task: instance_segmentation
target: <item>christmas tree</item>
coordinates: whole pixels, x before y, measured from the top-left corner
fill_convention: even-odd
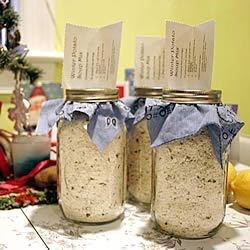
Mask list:
[[[0,32],[1,30],[0,39],[0,71],[8,70],[13,73],[13,76],[15,80],[15,88],[13,92],[13,97],[11,101],[16,107],[9,109],[9,118],[15,122],[14,129],[19,133],[23,132],[25,127],[27,126],[27,115],[28,109],[24,102],[24,98],[20,84],[21,80],[25,80],[32,84],[42,75],[42,70],[30,64],[26,58],[28,51],[27,46],[21,44],[21,35],[18,29],[19,17],[18,13],[10,6],[8,0],[0,0]],[[5,37],[1,35],[4,29],[6,35]]]

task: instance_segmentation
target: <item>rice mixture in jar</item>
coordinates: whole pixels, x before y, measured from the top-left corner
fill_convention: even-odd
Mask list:
[[[129,194],[132,199],[137,201],[141,203],[149,204],[151,201],[151,192],[152,194],[151,185],[152,173],[153,155],[153,151],[150,145],[150,137],[147,125],[147,121],[145,117],[143,119],[134,125],[130,132],[128,136],[127,158],[128,172],[128,188]],[[135,95],[143,98],[132,107],[136,117],[136,111],[140,108],[145,109],[145,98],[156,98],[161,99],[162,95],[162,88],[158,88],[135,88]]]
[[[87,126],[89,122],[86,118],[73,114],[72,121],[60,120],[58,124],[58,150],[59,184],[58,188],[59,194],[59,203],[66,218],[76,221],[90,223],[103,223],[115,220],[123,214],[124,210],[124,192],[125,170],[124,166],[125,158],[126,132],[123,129],[108,146],[104,150],[100,151],[92,141],[87,130]]]
[[[161,145],[155,148],[155,163],[153,171],[152,216],[157,226],[160,230],[169,234],[184,238],[203,238],[208,237],[214,234],[222,223],[225,214],[226,196],[226,183],[228,156],[226,150],[223,154],[222,165],[216,157],[210,136],[206,127],[198,133],[181,139],[177,139]],[[208,105],[210,102],[216,103],[221,101],[219,96],[216,101],[216,96],[202,97],[202,92],[200,97],[195,93],[178,93],[176,97],[167,96],[167,102],[190,103],[200,103],[204,102],[203,98],[207,98]]]
[[[156,156],[154,173],[154,180],[155,186],[153,202],[153,215],[156,222],[162,230],[178,236],[190,238],[201,238],[208,235],[222,223],[224,217],[225,207],[225,199],[226,165],[224,170],[220,164],[214,154],[212,145],[207,131],[203,131],[199,134],[182,140],[177,140],[163,145],[156,149]]]

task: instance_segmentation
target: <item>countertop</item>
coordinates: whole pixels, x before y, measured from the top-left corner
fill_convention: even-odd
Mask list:
[[[250,210],[246,210],[239,207],[235,204],[227,204],[226,215],[222,226],[216,235],[211,238],[202,240],[181,240],[171,239],[155,230],[150,220],[150,215],[146,209],[127,202],[125,206],[125,218],[102,226],[88,226],[71,222],[65,219],[58,205],[53,205],[29,206],[25,208],[5,211],[0,211],[0,249],[20,249],[24,250],[29,249],[51,249],[56,250],[63,249],[106,250],[104,249],[113,250],[125,249],[134,250],[174,249],[183,250],[210,250],[214,249],[233,250],[250,250]],[[242,169],[242,166],[237,167]]]

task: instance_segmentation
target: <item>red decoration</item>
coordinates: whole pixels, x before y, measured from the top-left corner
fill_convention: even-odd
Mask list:
[[[5,156],[5,153],[1,146],[0,147],[0,172],[3,176],[5,179],[9,177],[11,174],[9,168],[8,163]]]
[[[52,160],[45,160],[41,162],[37,164],[37,165],[30,173],[25,176],[11,180],[9,180],[5,182],[0,184],[0,195],[3,195],[11,193],[18,193],[22,191],[23,191],[23,187],[25,190],[25,186],[29,180],[30,180],[43,169],[47,168],[48,167],[56,165],[56,161]]]
[[[16,196],[15,201],[16,202],[21,205],[23,205],[23,204],[28,202],[33,205],[37,203],[38,199],[33,195],[24,193],[25,194],[21,194],[18,196]]]
[[[124,86],[119,86],[121,85],[117,86],[118,90],[118,94],[119,98],[125,97],[124,96]]]
[[[45,96],[46,98],[46,95],[42,87],[43,86],[35,86],[32,91],[30,95],[30,99],[31,97],[40,96]]]

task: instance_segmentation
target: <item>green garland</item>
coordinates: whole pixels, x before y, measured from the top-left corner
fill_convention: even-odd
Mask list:
[[[43,72],[40,68],[34,66],[30,63],[27,60],[24,56],[17,56],[10,51],[9,51],[2,49],[0,51],[0,69],[1,71],[6,70],[12,71],[15,76],[17,72],[20,72],[21,79],[19,80],[27,80],[32,84],[39,78],[40,78]]]
[[[4,10],[3,9],[2,15],[0,17],[0,27],[3,28],[13,29],[17,27],[19,21],[19,17],[18,13],[13,10],[13,8],[8,8]]]
[[[8,69],[8,65],[11,63],[12,57],[11,53],[9,51],[2,49],[0,51],[0,70],[4,70]]]
[[[6,27],[8,35],[6,45],[0,44],[0,71],[7,70],[12,72],[16,78],[19,72],[20,80],[28,80],[32,84],[38,79],[40,78],[43,72],[40,68],[34,66],[26,60],[27,51],[23,50],[22,45],[20,45],[21,36],[19,31],[17,28],[19,20],[19,14],[12,9],[14,8],[7,8],[3,10],[4,6],[0,6],[1,13],[0,18],[0,30]],[[20,51],[17,50],[22,50]]]

